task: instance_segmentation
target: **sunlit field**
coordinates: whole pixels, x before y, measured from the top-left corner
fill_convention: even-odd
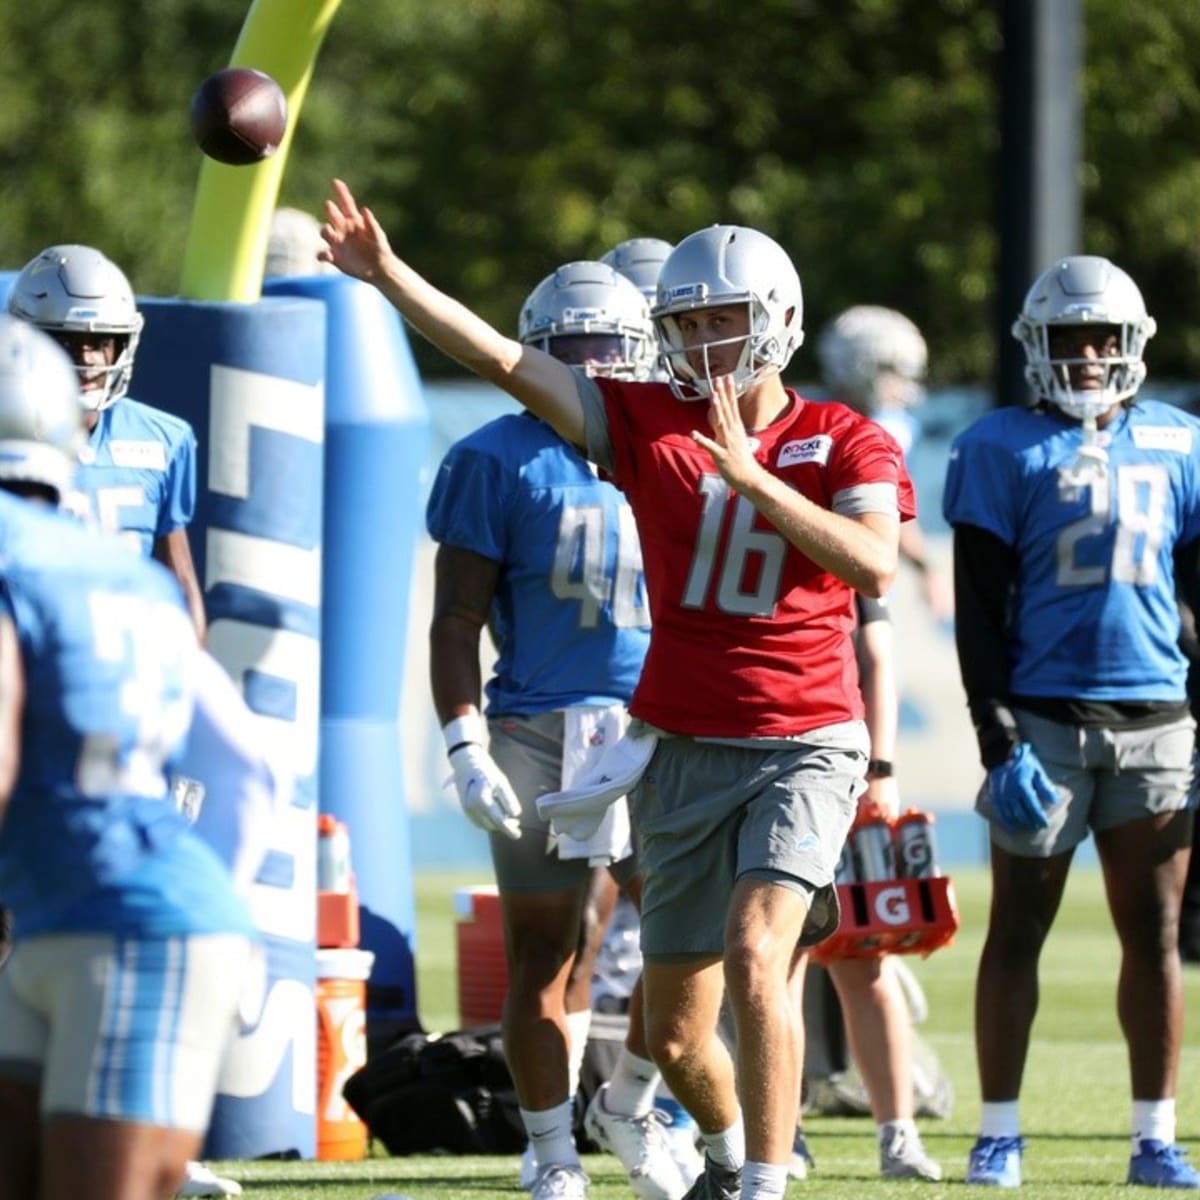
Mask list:
[[[1111,1197],[1124,1180],[1129,1151],[1126,1060],[1115,1015],[1116,944],[1108,924],[1098,872],[1080,869],[1072,881],[1043,960],[1041,1003],[1022,1101],[1026,1137],[1023,1196],[1081,1199]],[[913,964],[930,1000],[931,1015],[922,1029],[954,1083],[957,1099],[950,1119],[921,1123],[928,1150],[942,1162],[947,1178],[942,1184],[880,1182],[872,1124],[868,1119],[811,1117],[805,1123],[817,1170],[806,1182],[792,1182],[788,1196],[815,1195],[843,1200],[865,1196],[962,1195],[966,1155],[975,1135],[978,1107],[971,1033],[973,982],[987,904],[987,876],[981,869],[955,874],[963,927],[955,944]],[[519,1196],[516,1157],[416,1156],[390,1159],[376,1146],[376,1156],[362,1163],[230,1163],[219,1168],[242,1182],[246,1195],[257,1200],[365,1200],[385,1194],[420,1200],[464,1200],[487,1196]],[[478,874],[429,874],[418,877],[419,1007],[426,1029],[445,1030],[457,1027],[452,899],[454,887],[482,882]],[[1179,1100],[1181,1142],[1200,1142],[1200,1045],[1194,1016],[1186,1034]],[[618,1200],[632,1195],[616,1160],[603,1156],[585,1158],[595,1200]],[[1185,973],[1189,1016],[1200,1006],[1200,967]]]

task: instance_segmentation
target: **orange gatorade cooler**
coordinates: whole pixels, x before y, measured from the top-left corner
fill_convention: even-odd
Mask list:
[[[356,1160],[365,1158],[368,1138],[366,1126],[343,1098],[342,1090],[346,1080],[366,1063],[365,992],[374,957],[372,952],[354,949],[318,949],[316,954],[317,1056],[317,1158],[321,1160]]]
[[[457,983],[460,1025],[466,1028],[499,1023],[508,984],[508,973],[499,896],[495,885],[455,889],[454,906],[456,917]]]

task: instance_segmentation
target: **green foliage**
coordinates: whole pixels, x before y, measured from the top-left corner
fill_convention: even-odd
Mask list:
[[[638,233],[675,239],[718,219],[753,224],[779,238],[792,252],[804,280],[810,332],[851,302],[883,302],[909,311],[930,336],[936,383],[988,379],[994,351],[996,69],[1002,46],[997,6],[987,0],[702,0],[657,5],[635,0],[345,0],[319,59],[285,176],[281,201],[319,213],[331,175],[340,174],[373,206],[401,252],[439,284],[511,331],[520,301],[543,274],[567,259],[595,255]],[[187,103],[200,78],[228,62],[248,0],[0,0],[0,264],[13,268],[54,240],[94,242],[120,262],[143,293],[175,292],[200,158],[187,131]],[[1189,0],[1140,5],[1086,2],[1084,248],[1118,259],[1141,284],[1162,327],[1149,356],[1156,377],[1200,375],[1200,92],[1200,6]],[[422,346],[421,366],[436,373],[453,368]],[[803,348],[796,370],[812,374],[811,353]]]

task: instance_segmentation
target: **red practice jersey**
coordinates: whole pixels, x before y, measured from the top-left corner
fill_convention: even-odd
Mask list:
[[[790,736],[864,715],[852,642],[854,590],[801,553],[721,478],[708,452],[690,437],[693,428],[708,432],[706,404],[680,402],[666,386],[598,379],[613,449],[612,477],[628,498],[638,525],[652,616],[650,647],[630,712],[663,730],[685,735],[738,738]],[[811,403],[789,389],[790,405],[771,426],[754,434],[757,461],[815,504],[844,513],[897,510],[901,520],[915,517],[915,498],[898,443],[875,422],[837,403]]]

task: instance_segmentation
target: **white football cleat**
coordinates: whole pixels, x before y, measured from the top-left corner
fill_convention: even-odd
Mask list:
[[[698,1129],[694,1120],[678,1101],[672,1097],[657,1096],[653,1104],[661,1119],[665,1138],[686,1187],[690,1188],[704,1171],[704,1158],[697,1145]]]
[[[588,1200],[588,1177],[580,1166],[559,1164],[546,1166],[540,1170],[531,1193],[531,1200]]]
[[[926,1153],[918,1135],[910,1135],[901,1129],[889,1128],[883,1134],[880,1146],[880,1164],[882,1177],[886,1179],[917,1179],[934,1182],[940,1181],[942,1177],[942,1167]]]
[[[795,1133],[791,1159],[788,1169],[789,1178],[801,1181],[806,1180],[810,1171],[815,1169],[815,1162],[811,1153],[808,1148],[804,1132],[798,1128]]]
[[[639,1200],[682,1200],[688,1187],[671,1151],[664,1131],[663,1118],[653,1109],[639,1117],[611,1113],[604,1107],[604,1097],[609,1085],[604,1083],[597,1091],[588,1106],[584,1123],[588,1136],[602,1148],[615,1156],[626,1170],[631,1188]]]
[[[241,1195],[242,1187],[236,1181],[218,1176],[201,1162],[190,1162],[186,1165],[184,1182],[176,1194],[177,1197],[220,1197]]]

